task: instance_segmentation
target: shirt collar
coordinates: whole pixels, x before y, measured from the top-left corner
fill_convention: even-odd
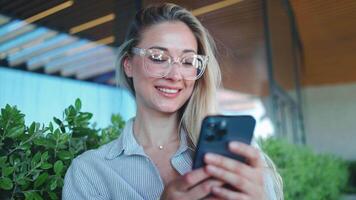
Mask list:
[[[142,146],[138,144],[134,136],[133,131],[133,126],[134,118],[131,118],[131,119],[127,121],[125,126],[119,138],[114,141],[109,149],[108,153],[105,157],[110,160],[115,158],[123,154],[128,155],[141,155],[146,156],[146,154],[145,154]],[[179,156],[181,154],[187,150],[193,151],[191,147],[189,147],[188,141],[188,137],[187,133],[184,128],[181,128],[180,135],[180,143],[179,147],[177,151],[174,155],[173,157]]]
[[[116,138],[116,141],[112,143],[111,147],[110,147],[107,156],[106,154],[106,158],[110,160],[115,158],[119,156],[124,153],[130,152],[139,147],[139,146],[133,136],[133,124],[134,118],[132,118],[126,122],[124,129],[123,129],[121,134],[117,140]]]
[[[122,137],[123,143],[123,150],[125,155],[141,155],[145,156],[145,154],[142,146],[138,144],[136,139],[134,136],[133,129],[134,117],[127,122],[127,127],[129,128],[125,132]]]

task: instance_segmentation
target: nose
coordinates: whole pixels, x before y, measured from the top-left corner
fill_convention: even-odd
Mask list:
[[[167,74],[165,78],[170,79],[176,81],[182,80],[183,79],[182,75],[180,71],[180,63],[176,61],[175,60],[172,64],[171,62],[170,70],[168,74]]]

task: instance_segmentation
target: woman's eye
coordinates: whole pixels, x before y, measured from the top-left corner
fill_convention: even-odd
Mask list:
[[[183,64],[187,66],[193,66],[194,65],[196,61],[195,62],[195,58],[187,58],[183,59],[182,65]]]
[[[164,55],[160,54],[153,54],[149,56],[149,59],[154,62],[164,62],[168,60]]]

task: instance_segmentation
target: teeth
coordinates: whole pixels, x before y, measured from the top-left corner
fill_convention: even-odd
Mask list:
[[[179,91],[175,89],[160,88],[157,89],[159,90],[166,93],[172,93],[170,94],[174,93],[177,93]]]

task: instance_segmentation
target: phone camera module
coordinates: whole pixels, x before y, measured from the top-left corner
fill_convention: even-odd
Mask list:
[[[214,122],[210,122],[209,124],[208,122],[208,129],[213,131],[215,129],[216,125]]]
[[[222,139],[223,136],[226,135],[226,121],[224,120],[220,122],[216,130],[217,136],[218,134],[219,139]]]
[[[211,132],[210,131],[209,134],[207,134],[205,139],[207,139],[205,140],[209,142],[214,141],[215,137],[213,133]]]

